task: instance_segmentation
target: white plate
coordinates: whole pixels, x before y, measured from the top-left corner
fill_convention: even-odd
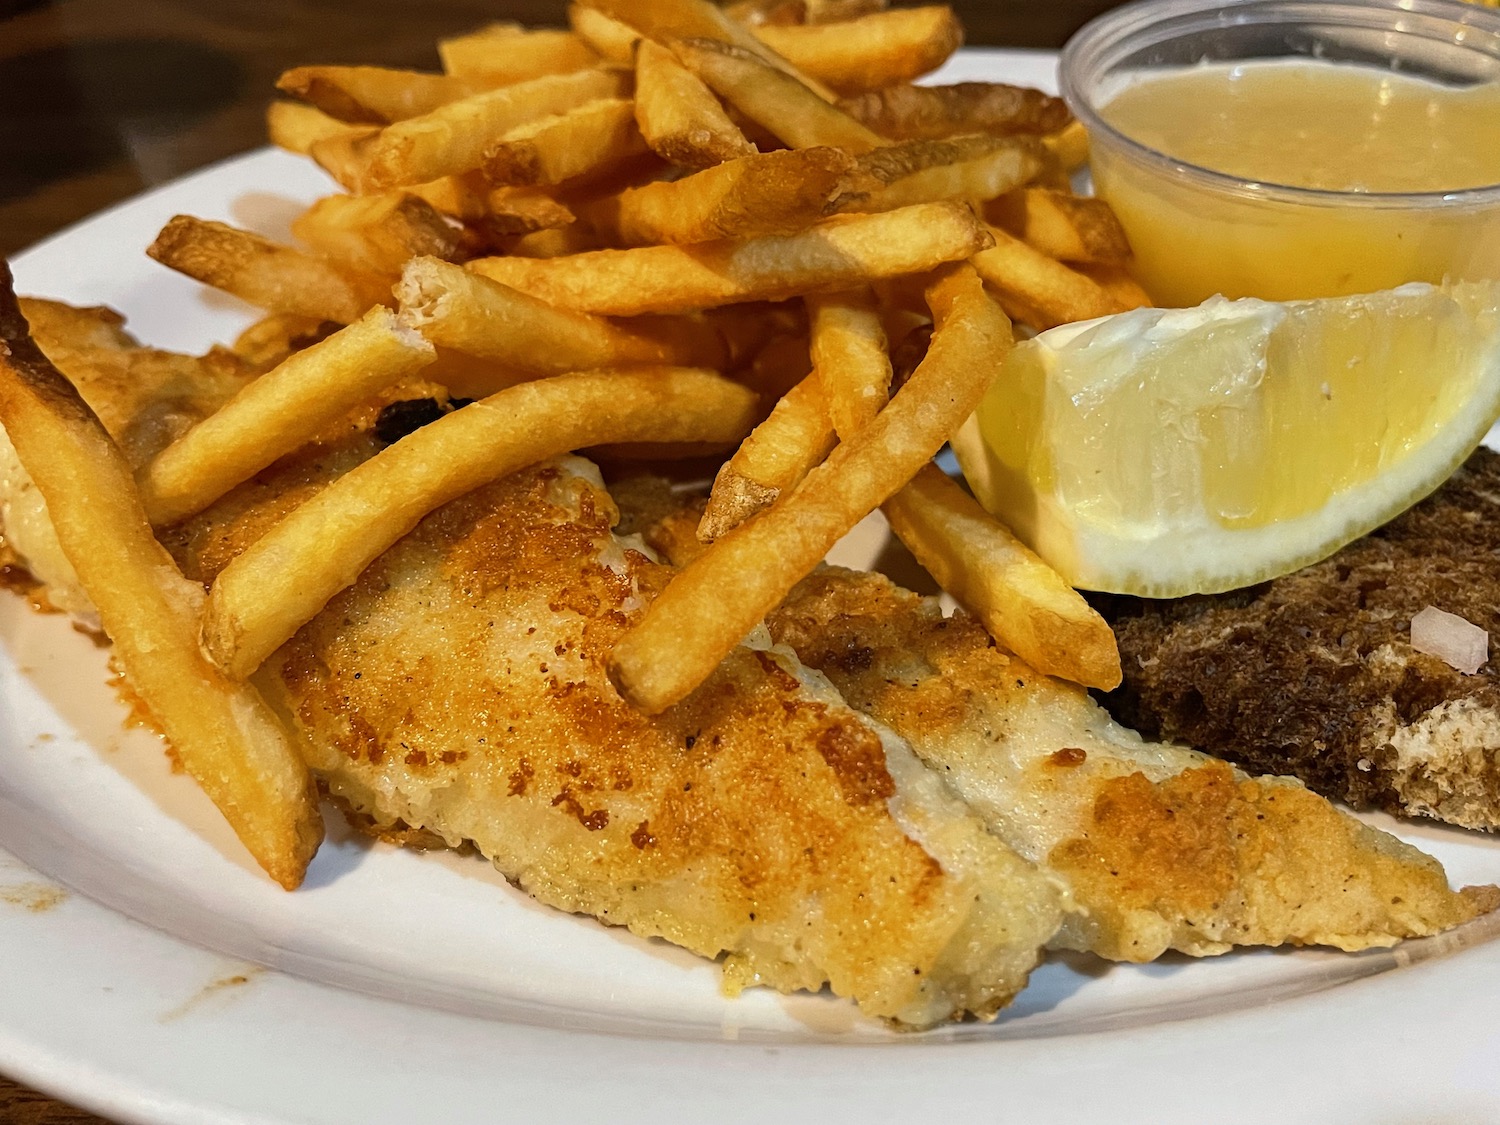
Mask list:
[[[355,839],[336,821],[302,891],[285,895],[254,870],[220,818],[188,780],[170,773],[158,740],[122,725],[122,710],[105,686],[106,656],[60,618],[38,616],[7,595],[0,598],[0,1020],[0,1071],[119,1120],[149,1122],[444,1122],[702,1119],[859,1121],[977,1110],[987,1121],[1459,1121],[1500,1116],[1500,1025],[1491,1012],[1500,990],[1500,949],[1494,925],[1371,955],[1260,951],[1220,959],[1109,967],[1084,959],[1052,961],[1000,1022],[901,1038],[860,1020],[849,1005],[826,996],[721,998],[716,968],[678,950],[535,906],[478,859],[405,852]],[[250,312],[148,261],[140,251],[174,212],[231,220],[272,233],[328,185],[308,162],[265,150],[225,163],[113,209],[22,255],[14,265],[22,291],[121,309],[144,341],[190,351],[231,337]],[[1398,832],[1439,855],[1457,882],[1500,880],[1500,845],[1457,831],[1401,825]],[[948,78],[992,77],[1051,86],[1052,55],[970,51],[952,63]]]

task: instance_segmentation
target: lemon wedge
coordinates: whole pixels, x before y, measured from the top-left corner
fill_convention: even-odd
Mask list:
[[[1500,282],[1474,282],[1440,288],[1416,284],[1368,295],[1286,303],[1216,298],[1190,309],[1145,309],[1055,328],[1015,347],[981,405],[952,443],[976,496],[1076,587],[1154,597],[1224,591],[1284,574],[1320,559],[1391,518],[1439,486],[1480,442],[1500,413]]]

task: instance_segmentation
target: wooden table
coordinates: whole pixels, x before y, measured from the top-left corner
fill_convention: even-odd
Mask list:
[[[176,0],[0,0],[0,254],[10,254],[101,208],[214,161],[263,144],[263,110],[279,72],[294,64],[316,62],[436,67],[434,40],[500,17],[542,24],[562,24],[562,0]],[[964,19],[970,44],[1056,48],[1088,18],[1113,5],[1112,0],[962,0],[954,4]],[[7,1125],[72,1125],[100,1120],[0,1077],[0,1123]]]

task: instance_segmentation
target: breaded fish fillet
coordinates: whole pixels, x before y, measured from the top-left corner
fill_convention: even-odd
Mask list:
[[[1440,864],[1410,846],[1343,813],[1289,778],[1253,778],[1196,752],[1144,740],[1117,724],[1080,688],[1049,679],[995,645],[976,621],[961,614],[943,619],[936,602],[899,589],[882,576],[827,569],[806,579],[767,621],[773,636],[830,678],[851,704],[907,738],[920,757],[944,777],[1002,840],[1066,883],[1077,906],[1053,942],[1055,947],[1089,950],[1112,959],[1146,962],[1170,948],[1197,955],[1222,953],[1234,945],[1325,944],[1352,951],[1444,930],[1500,905],[1500,892],[1490,886],[1451,892]]]
[[[602,671],[605,654],[671,572],[610,532],[617,513],[591,464],[571,459],[526,471],[442,508],[382,557],[267,663],[259,685],[305,738],[310,764],[329,792],[382,826],[422,828],[452,845],[471,841],[509,879],[545,903],[725,959],[726,983],[816,990],[826,983],[870,1014],[918,1027],[970,1013],[989,1017],[1020,989],[1061,919],[1061,896],[1053,883],[996,838],[897,737],[849,709],[823,679],[786,654],[750,644],[736,651],[701,692],[660,717],[642,717],[617,697]],[[318,468],[303,461],[260,479],[169,538],[188,573],[206,580],[283,505],[315,485]],[[332,475],[344,458],[332,454],[318,462]]]

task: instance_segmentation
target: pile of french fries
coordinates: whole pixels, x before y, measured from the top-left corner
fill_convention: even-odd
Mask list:
[[[292,225],[299,247],[191,216],[174,217],[148,251],[156,260],[267,311],[235,347],[266,371],[142,465],[128,465],[74,390],[29,343],[14,303],[0,311],[10,360],[0,359],[0,418],[48,502],[65,551],[97,562],[77,565],[128,677],[182,759],[277,881],[295,887],[322,831],[308,772],[248,680],[264,660],[431,510],[481,484],[563,452],[633,443],[654,457],[720,452],[721,462],[698,534],[704,545],[612,652],[607,671],[620,693],[643,712],[661,712],[689,694],[854,524],[879,507],[918,560],[1007,647],[1043,672],[1111,688],[1121,676],[1113,635],[1082,598],[930,462],[977,404],[1012,344],[1014,321],[1036,330],[1144,305],[1119,225],[1103,203],[1071,193],[1068,177],[1086,159],[1086,139],[1057,98],[997,83],[913,85],[960,46],[962,29],[944,5],[886,10],[883,0],[582,0],[569,9],[570,31],[497,24],[439,45],[443,74],[347,66],[304,66],[285,73],[267,119],[274,143],[317,161],[344,190],[310,206]],[[469,402],[394,443],[294,510],[222,571],[206,595],[174,569],[154,532],[192,516],[354,410],[416,378]]]

